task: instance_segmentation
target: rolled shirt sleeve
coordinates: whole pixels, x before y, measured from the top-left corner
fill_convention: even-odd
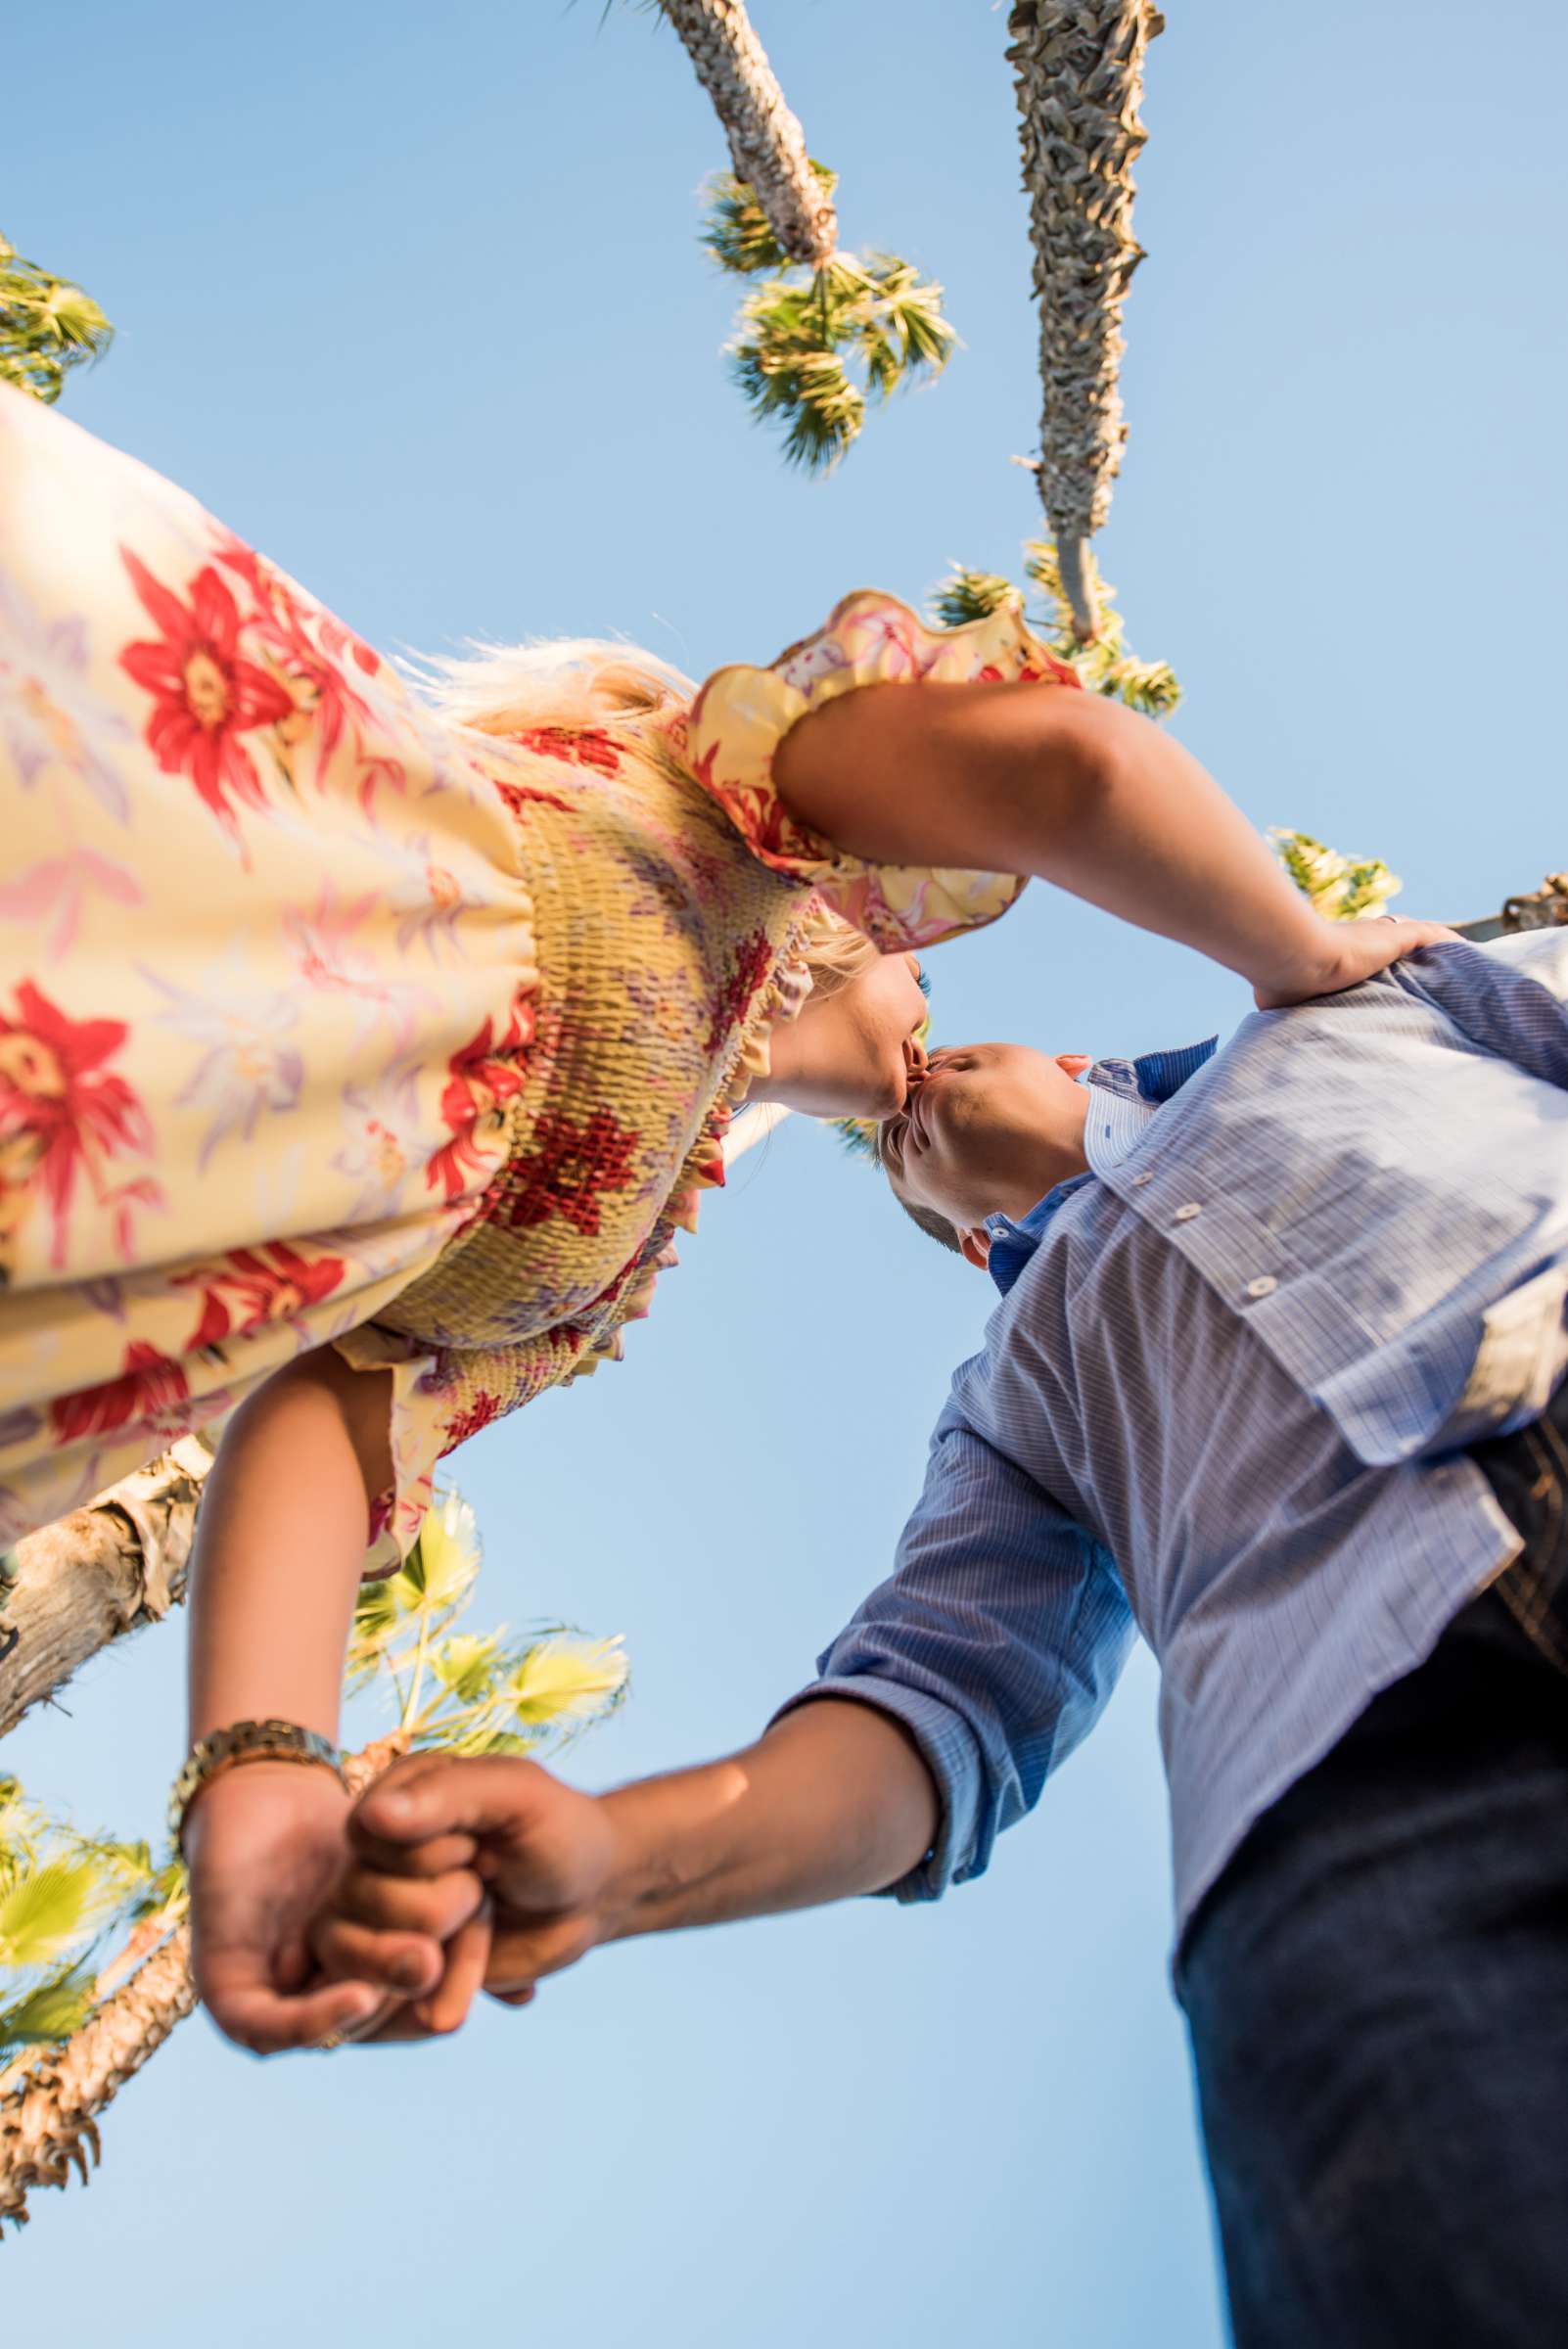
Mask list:
[[[1036,1482],[972,1430],[957,1402],[949,1402],[934,1433],[923,1494],[900,1538],[893,1573],[863,1603],[818,1663],[819,1678],[779,1712],[827,1696],[873,1704],[899,1720],[915,1739],[937,1785],[942,1815],[937,1841],[920,1865],[887,1891],[902,1901],[931,1900],[985,1871],[996,1834],[1032,1810],[1047,1776],[1083,1739],[1102,1712],[1130,1651],[1134,1627],[1113,1559]]]

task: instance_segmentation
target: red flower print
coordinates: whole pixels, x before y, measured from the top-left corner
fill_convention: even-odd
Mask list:
[[[241,540],[229,534],[217,545],[217,560],[243,579],[254,602],[249,624],[264,640],[297,688],[285,736],[301,738],[314,726],[317,734],[316,780],[347,730],[366,771],[362,790],[368,791],[379,773],[399,786],[405,780],[399,760],[365,751],[361,734],[373,721],[369,706],[348,682],[341,665],[346,656],[367,676],[376,675],[382,665],[377,654],[333,617],[301,598],[279,573]]]
[[[374,650],[330,615],[322,614],[319,623],[319,634],[323,649],[334,659],[341,659],[346,654],[365,675],[374,677],[381,666],[380,658]]]
[[[308,1257],[285,1241],[226,1253],[219,1267],[175,1275],[175,1285],[200,1287],[204,1311],[187,1349],[193,1351],[218,1344],[237,1324],[239,1335],[251,1334],[267,1323],[292,1318],[338,1288],[346,1273],[345,1260],[335,1256]]]
[[[529,805],[543,805],[564,813],[572,812],[570,804],[555,794],[496,777],[496,787],[513,814],[521,817],[525,806]]]
[[[502,1396],[482,1390],[463,1410],[457,1413],[449,1423],[442,1448],[442,1455],[451,1451],[480,1430],[501,1415],[506,1406]]]
[[[796,822],[789,814],[775,790],[755,785],[725,783],[714,773],[719,746],[715,741],[691,768],[695,778],[721,809],[755,854],[771,867],[789,872],[803,863],[817,863],[834,853],[827,845]]]
[[[741,942],[731,973],[716,991],[712,1008],[711,1023],[705,1049],[711,1056],[741,1027],[753,1001],[772,970],[773,953],[765,932],[760,927]]]
[[[492,1041],[492,1021],[488,1016],[469,1043],[448,1058],[449,1079],[441,1097],[440,1114],[454,1139],[434,1153],[426,1169],[427,1187],[442,1186],[447,1202],[457,1199],[467,1186],[468,1175],[484,1171],[485,1162],[476,1145],[476,1128],[521,1090],[526,1075],[528,1049],[533,1039],[534,1024],[531,1004],[521,997],[514,1003],[506,1032]]]
[[[505,1199],[496,1207],[496,1219],[512,1229],[531,1228],[559,1215],[587,1237],[600,1232],[600,1195],[628,1188],[634,1174],[634,1156],[641,1132],[624,1128],[609,1110],[600,1108],[580,1127],[566,1117],[543,1117],[536,1129],[537,1149],[518,1159],[508,1173]]]
[[[189,1383],[180,1364],[141,1340],[127,1345],[122,1374],[118,1378],[55,1399],[48,1407],[56,1446],[157,1418],[189,1399]]]
[[[618,773],[621,762],[621,752],[613,737],[601,727],[570,728],[540,727],[522,731],[508,738],[524,748],[543,757],[584,766],[605,775]]]
[[[129,1083],[103,1066],[127,1040],[127,1025],[115,1019],[73,1020],[27,980],[17,986],[13,1016],[0,1015],[0,1230],[17,1229],[25,1212],[24,1198],[8,1215],[4,1197],[38,1184],[55,1220],[50,1262],[58,1268],[65,1266],[70,1210],[78,1173],[84,1170],[101,1203],[134,1194],[151,1204],[157,1192],[143,1181],[121,1195],[104,1188],[101,1167],[123,1151],[145,1154],[152,1148],[152,1126]]]
[[[1027,663],[1020,666],[1010,681],[1023,682],[1051,682],[1064,684],[1077,688],[1083,685],[1077,672],[1070,665],[1046,653],[1043,668]],[[1006,670],[993,664],[988,664],[977,672],[975,681],[992,683],[1009,681]]]
[[[160,638],[127,644],[119,655],[120,667],[155,699],[144,736],[163,772],[189,774],[206,804],[237,840],[239,826],[227,794],[254,807],[265,806],[263,789],[251,756],[239,739],[245,731],[281,722],[295,713],[295,700],[274,676],[239,653],[241,617],[230,589],[211,566],[205,566],[189,583],[189,606],[155,578],[134,553],[122,546],[121,555],[140,601],[161,632]]]

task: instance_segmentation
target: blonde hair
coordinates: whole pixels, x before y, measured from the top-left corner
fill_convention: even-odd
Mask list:
[[[673,667],[639,648],[619,641],[587,638],[565,638],[503,646],[473,640],[466,655],[426,657],[415,670],[426,695],[450,721],[495,736],[542,728],[629,727],[668,715],[693,699],[696,685]]]
[[[464,656],[427,656],[409,667],[425,697],[447,721],[502,739],[532,731],[605,731],[668,778],[687,775],[685,763],[669,734],[669,720],[690,705],[697,688],[683,673],[645,650],[617,640],[566,637],[503,646],[473,640]]]
[[[562,637],[505,647],[474,640],[463,656],[428,656],[409,666],[425,698],[451,723],[502,739],[527,732],[603,730],[668,777],[691,778],[669,722],[693,702],[698,688],[682,672],[651,653],[618,640]],[[881,951],[867,937],[825,907],[817,908],[800,949],[818,1002],[838,993],[879,959]]]
[[[812,979],[812,999],[821,1002],[831,998],[881,959],[881,950],[860,931],[824,907],[819,907],[802,939],[801,955]]]

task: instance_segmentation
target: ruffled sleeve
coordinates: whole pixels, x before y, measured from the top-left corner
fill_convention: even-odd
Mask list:
[[[867,864],[794,820],[779,798],[771,776],[775,751],[796,722],[810,711],[860,685],[924,682],[1042,682],[1079,687],[1079,677],[1033,636],[1015,606],[952,630],[930,628],[899,599],[865,590],[841,601],[822,629],[793,647],[767,668],[726,667],[702,687],[685,723],[685,748],[691,770],[763,863],[816,889],[826,904],[887,950],[923,947],[996,919],[1015,900],[1025,883],[1019,876],[975,871]]]
[[[373,1580],[394,1571],[411,1550],[432,1500],[434,1479],[439,1461],[475,1433],[552,1388],[593,1369],[620,1351],[614,1343],[596,1345],[576,1331],[554,1330],[514,1346],[467,1348],[422,1347],[416,1340],[370,1322],[334,1341],[336,1350],[354,1369],[389,1369],[392,1379],[390,1430],[393,1482],[373,1508],[363,1576]]]

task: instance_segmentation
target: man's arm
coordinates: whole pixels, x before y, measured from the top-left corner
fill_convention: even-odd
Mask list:
[[[490,1901],[493,1940],[484,1981],[498,1995],[518,1997],[599,1943],[885,1891],[919,1900],[984,1870],[995,1833],[1032,1808],[1047,1773],[1084,1734],[1106,1700],[1131,1641],[1127,1602],[1105,1553],[1029,1479],[966,1429],[950,1407],[937,1431],[924,1498],[905,1531],[895,1574],[864,1604],[823,1660],[822,1674],[750,1749],[725,1760],[588,1797],[527,1762],[418,1756],[398,1766],[362,1800],[352,1831],[360,1859],[315,1939],[328,1970],[424,1993],[394,2034],[456,2027],[476,1984],[445,1975],[438,1947]]]
[[[805,1703],[774,1724],[755,1745],[726,1760],[628,1785],[603,1797],[620,1861],[611,1903],[617,1922],[605,1938],[618,1939],[790,1911],[889,1889],[918,1867],[937,1840],[942,1806],[938,1786],[913,1738],[896,1718],[862,1702],[826,1699]]]

